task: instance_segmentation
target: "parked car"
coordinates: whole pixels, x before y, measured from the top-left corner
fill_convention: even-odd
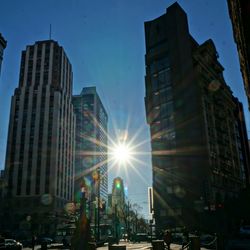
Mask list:
[[[52,239],[48,237],[41,237],[37,239],[36,243],[39,245],[45,243],[48,245],[52,244],[53,243],[53,239]]]
[[[127,241],[128,237],[128,235],[129,234],[126,233],[122,234],[122,235],[121,239],[125,241]]]
[[[147,233],[138,233],[134,235],[133,240],[135,242],[141,242],[146,241],[146,242],[150,241],[150,240]]]
[[[240,236],[246,236],[247,238],[250,237],[250,225],[243,225],[245,226],[241,226],[240,229]]]
[[[5,249],[5,242],[4,238],[0,235],[0,249]]]
[[[26,248],[29,247],[27,248],[32,248],[32,240],[30,239],[25,239],[27,240],[22,240],[20,241],[25,249]]]
[[[13,239],[5,239],[5,248],[8,249],[18,250],[22,250],[23,246],[21,243]]]
[[[200,236],[200,245],[203,247],[215,247],[216,243],[216,239],[214,235],[208,234],[204,234]]]

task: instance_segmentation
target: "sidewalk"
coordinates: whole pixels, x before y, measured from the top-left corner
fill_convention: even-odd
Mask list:
[[[71,248],[64,247],[63,244],[59,243],[54,243],[50,245],[46,248],[49,249],[63,249],[68,250]],[[41,245],[36,245],[34,249],[35,250],[41,250]],[[28,247],[24,247],[23,250],[32,250],[32,248]]]

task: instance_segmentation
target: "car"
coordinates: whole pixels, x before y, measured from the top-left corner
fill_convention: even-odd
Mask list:
[[[0,235],[0,249],[5,249],[5,242],[4,238]]]
[[[42,237],[38,238],[36,242],[37,242],[38,245],[46,243],[48,245],[49,245],[53,243],[53,239],[52,239],[48,237]]]
[[[133,240],[135,242],[144,242],[142,241],[146,242],[150,241],[150,240],[147,233],[138,233],[134,235]]]
[[[250,225],[243,225],[245,226],[241,226],[240,229],[240,234],[241,236],[245,236],[250,237]]]
[[[23,240],[20,241],[25,249],[26,248],[29,247],[27,248],[32,248],[32,240],[28,239]]]
[[[129,234],[126,233],[122,234],[122,235],[121,239],[125,241],[127,241],[128,237],[128,235]]]
[[[5,247],[6,249],[21,250],[23,247],[23,245],[19,242],[13,239],[5,239]]]
[[[231,239],[227,242],[226,249],[231,250],[249,250],[250,248],[250,243],[249,239],[245,239],[233,238],[235,239]]]
[[[215,235],[207,234],[202,234],[200,237],[200,245],[203,247],[215,247],[216,243],[216,239]]]

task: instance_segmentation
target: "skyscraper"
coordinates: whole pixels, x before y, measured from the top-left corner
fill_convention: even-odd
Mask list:
[[[241,103],[233,96],[232,92],[223,77],[223,68],[218,59],[218,54],[212,40],[208,40],[200,46],[189,33],[186,14],[176,2],[168,8],[165,14],[151,21],[145,23],[146,49],[146,75],[145,79],[146,93],[145,101],[147,121],[150,126],[153,170],[154,206],[154,213],[156,224],[156,230],[161,230],[169,227],[182,226],[193,227],[206,226],[206,222],[202,220],[202,215],[207,211],[211,211],[224,204],[227,199],[237,196],[240,189],[249,183],[249,156],[247,152],[247,139],[245,122]]]
[[[1,73],[1,68],[3,57],[4,49],[6,48],[7,44],[7,42],[4,38],[0,32],[0,75]]]
[[[128,209],[127,211],[125,200],[125,195],[124,184],[122,178],[118,177],[114,178],[112,186],[112,205],[111,210],[113,217],[113,221],[114,233],[116,236],[120,234],[121,232],[121,228],[127,228],[128,224],[127,225],[123,222],[126,220],[128,214],[127,213]]]
[[[74,111],[76,115],[76,136],[75,159],[75,199],[77,199],[79,191],[81,190],[81,186],[83,182],[89,187],[90,196],[89,199],[94,200],[98,195],[102,201],[107,203],[108,195],[107,156],[107,136],[108,116],[95,87],[85,87],[79,95],[73,95],[73,101]]]
[[[113,213],[115,210],[115,206],[118,212],[124,210],[125,206],[125,193],[123,180],[119,177],[117,177],[113,180],[112,191],[112,207]]]
[[[12,95],[6,158],[6,164],[7,196],[11,201],[14,206],[18,206],[18,210],[13,210],[17,214],[17,218],[21,219],[23,214],[37,217],[37,214],[53,213],[63,208],[66,203],[73,200],[73,194],[74,184],[73,180],[74,172],[74,137],[75,119],[73,111],[72,98],[72,67],[62,47],[56,42],[52,40],[39,41],[32,45],[27,46],[26,50],[22,51],[19,82],[19,86],[15,90],[13,97]]]

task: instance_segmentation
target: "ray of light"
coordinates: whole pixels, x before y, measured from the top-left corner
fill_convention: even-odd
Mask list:
[[[145,181],[145,177],[144,179],[141,174],[137,168],[130,162],[128,162],[128,163],[131,168],[131,170],[133,170],[144,183],[145,184],[147,185],[148,183],[146,179]]]
[[[89,168],[82,171],[82,172],[75,176],[75,180],[77,180],[91,173],[99,168],[105,164],[107,164],[109,161],[109,159],[106,159],[102,161]]]

